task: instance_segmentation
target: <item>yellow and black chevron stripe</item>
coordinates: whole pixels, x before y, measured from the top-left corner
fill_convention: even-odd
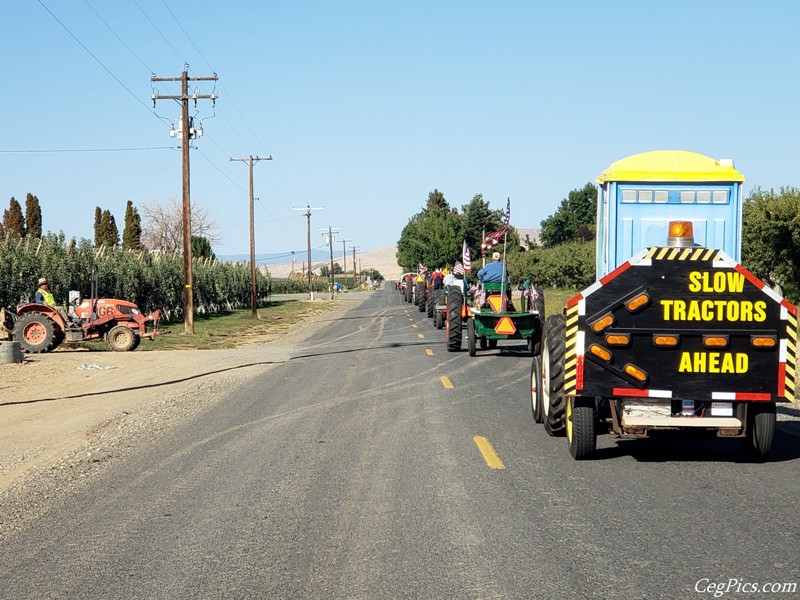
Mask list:
[[[797,317],[790,312],[788,316],[786,329],[787,337],[787,345],[784,384],[784,394],[787,399],[792,402],[796,402],[795,387],[796,389],[796,370],[797,348],[797,336],[798,326]]]
[[[653,247],[648,250],[645,258],[653,260],[670,260],[693,261],[705,261],[722,259],[719,255],[721,251],[716,249],[701,248],[695,247]]]
[[[577,304],[567,309],[566,314],[566,321],[565,334],[566,338],[565,353],[565,368],[564,393],[567,397],[576,395],[577,375],[577,353],[578,315],[578,306]]]

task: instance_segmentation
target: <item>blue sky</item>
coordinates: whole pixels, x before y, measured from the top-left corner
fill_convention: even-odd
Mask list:
[[[656,148],[690,150],[718,158],[731,158],[747,179],[745,190],[799,185],[797,25],[800,3],[789,1],[434,2],[304,1],[215,2],[172,0],[30,0],[5,11],[0,46],[3,58],[3,108],[0,129],[0,206],[31,191],[41,199],[44,229],[91,239],[95,205],[113,212],[121,229],[127,199],[138,205],[181,196],[181,156],[168,132],[180,115],[177,102],[160,100],[153,114],[151,75],[178,77],[186,61],[191,76],[219,75],[217,108],[199,101],[196,114],[205,130],[191,154],[192,201],[208,209],[219,224],[217,255],[249,253],[247,167],[229,157],[273,156],[255,166],[256,253],[305,252],[306,219],[292,207],[325,206],[312,216],[312,246],[325,243],[318,229],[331,225],[364,251],[394,245],[408,219],[422,208],[431,189],[439,189],[451,205],[459,208],[480,192],[497,209],[511,196],[513,226],[536,228],[572,189],[580,188],[617,159]],[[35,152],[31,151],[154,148],[111,152]],[[44,9],[45,5],[102,64],[104,68]],[[178,94],[178,84],[158,84],[161,94]]]

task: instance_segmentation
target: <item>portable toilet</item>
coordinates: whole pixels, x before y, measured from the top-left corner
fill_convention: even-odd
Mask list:
[[[737,262],[741,261],[742,185],[745,177],[736,170],[731,159],[717,160],[697,153],[685,151],[652,151],[634,155],[615,162],[597,177],[598,191],[596,251],[596,273],[599,280],[644,248],[666,245],[669,221],[679,220],[692,221],[695,243],[701,246],[722,250]]]

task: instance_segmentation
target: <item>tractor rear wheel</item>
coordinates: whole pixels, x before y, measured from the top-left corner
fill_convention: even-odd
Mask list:
[[[420,282],[416,282],[414,301],[414,303],[418,308],[420,312],[424,311],[425,307],[425,296],[424,298],[425,285],[424,280]]]
[[[448,290],[447,299],[446,336],[448,351],[460,351],[462,343],[462,319],[461,312],[463,300],[461,289],[455,286],[451,286]]]
[[[532,415],[535,423],[542,423],[543,419],[542,402],[541,395],[542,377],[540,365],[540,357],[534,356],[532,360],[530,377],[531,399],[531,405]]]
[[[444,324],[444,317],[442,313],[442,312],[437,310],[436,312],[435,319],[435,325],[436,329],[440,330],[443,328]]]
[[[436,291],[432,289],[428,290],[428,295],[426,301],[426,313],[429,318],[433,318],[434,316]]]
[[[48,352],[54,349],[57,344],[56,326],[51,319],[42,313],[35,312],[24,315],[18,320],[14,329],[14,338],[19,341],[22,349],[26,352],[35,354]]]
[[[476,354],[477,349],[476,346],[476,336],[474,320],[473,318],[467,318],[467,341],[469,356],[474,357]]]
[[[773,444],[776,421],[776,405],[772,402],[749,402],[747,406],[747,428],[746,437],[742,439],[743,450],[749,459],[758,462],[763,462],[769,453]]]
[[[566,320],[563,315],[554,315],[546,320],[543,333],[542,348],[542,365],[543,369],[542,382],[542,403],[544,414],[544,426],[547,433],[552,436],[557,436],[565,434],[565,422],[566,400],[564,395],[565,355],[566,340],[565,335],[565,326]]]
[[[566,431],[570,454],[576,460],[583,460],[589,458],[596,450],[596,413],[593,399],[570,397],[566,404]]]
[[[132,329],[123,325],[117,325],[110,330],[106,335],[106,339],[112,350],[119,352],[131,351],[137,347],[139,335]]]

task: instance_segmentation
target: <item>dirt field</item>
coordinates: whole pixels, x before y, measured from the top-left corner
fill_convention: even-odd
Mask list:
[[[260,336],[235,349],[215,350],[143,351],[128,352],[61,350],[46,355],[27,355],[24,364],[0,364],[0,495],[12,488],[25,487],[31,477],[52,471],[72,468],[77,462],[96,463],[109,457],[119,438],[136,431],[141,435],[153,434],[168,427],[174,420],[198,410],[243,379],[286,359],[297,342],[312,334],[316,327],[354,304],[349,302],[331,304],[287,333]]]

